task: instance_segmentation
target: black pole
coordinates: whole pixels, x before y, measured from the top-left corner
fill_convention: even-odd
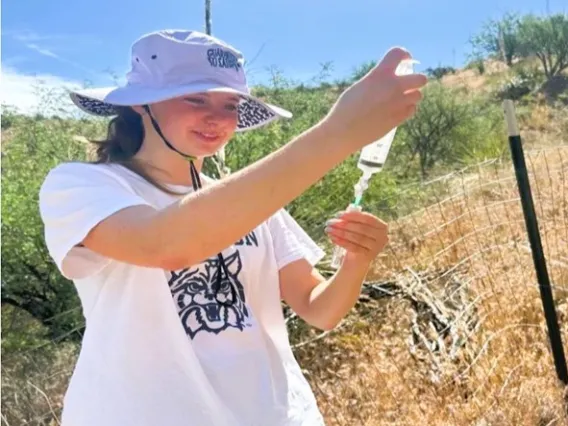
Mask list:
[[[206,34],[211,35],[211,0],[205,0],[205,20]]]
[[[564,384],[568,386],[568,371],[551,287],[539,231],[538,224],[533,202],[528,174],[523,151],[522,143],[515,116],[513,102],[505,99],[504,104],[505,117],[507,123],[510,149],[515,170],[517,182],[522,204],[526,227],[531,247],[533,260],[539,285],[540,293],[549,335],[550,343],[554,360],[557,376]]]

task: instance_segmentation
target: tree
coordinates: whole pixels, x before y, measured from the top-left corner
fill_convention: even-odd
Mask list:
[[[501,20],[490,20],[483,25],[482,31],[478,35],[473,37],[470,41],[475,51],[481,51],[490,56],[499,58],[509,66],[513,65],[513,59],[519,55],[520,45],[518,34],[520,20],[517,14],[508,13],[504,15]]]
[[[355,69],[352,73],[351,77],[349,81],[353,83],[359,80],[369,73],[376,65],[378,63],[375,61],[369,61],[365,63],[364,63],[357,67]]]
[[[414,172],[417,163],[418,171],[423,179],[427,179],[436,166],[445,165],[449,166],[462,165],[469,160],[478,159],[483,156],[495,156],[499,154],[500,126],[502,122],[498,109],[478,98],[470,98],[460,89],[449,88],[436,81],[430,83],[424,91],[424,97],[415,115],[400,128],[402,143],[393,146],[393,161],[400,165],[404,177]]]
[[[568,16],[563,14],[558,14],[547,17],[537,17],[533,15],[527,15],[522,20],[519,29],[519,38],[521,43],[523,56],[536,56],[540,61],[543,67],[544,72],[548,80],[558,75],[564,70],[568,68]]]

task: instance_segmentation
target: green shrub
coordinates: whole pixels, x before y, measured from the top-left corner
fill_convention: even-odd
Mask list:
[[[456,70],[455,68],[448,66],[444,67],[441,66],[434,68],[426,68],[425,73],[430,77],[436,79],[440,79],[446,75],[451,74],[455,74]]]
[[[393,162],[398,175],[406,177],[418,176],[425,180],[434,173],[457,167],[461,167],[465,164],[499,154],[504,142],[502,130],[503,120],[498,106],[488,102],[482,97],[470,97],[462,89],[450,88],[436,82],[431,82],[424,91],[424,98],[414,117],[401,127],[400,143],[393,146]]]
[[[80,326],[82,322],[80,312],[63,316],[59,314],[77,307],[79,302],[71,282],[62,277],[52,262],[44,242],[43,228],[39,214],[38,195],[41,183],[51,168],[64,161],[81,159],[85,158],[85,146],[72,140],[73,135],[99,133],[102,129],[99,121],[55,120],[36,117],[18,116],[10,138],[2,147],[2,192],[1,196],[2,208],[2,304],[12,306],[26,311],[49,330],[49,335],[53,337],[64,335]],[[77,334],[73,333],[68,336],[76,338]]]
[[[496,97],[500,100],[509,99],[514,100],[518,100],[531,93],[533,89],[533,83],[530,79],[524,78],[520,76],[513,76],[501,84],[496,93]]]

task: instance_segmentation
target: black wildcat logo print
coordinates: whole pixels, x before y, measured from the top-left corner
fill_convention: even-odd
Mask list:
[[[195,267],[187,268],[177,272],[173,272],[168,283],[186,333],[193,339],[197,333],[204,331],[217,334],[230,327],[236,328],[240,330],[251,326],[249,312],[245,302],[244,288],[238,277],[243,265],[238,250],[229,256],[225,257],[225,262],[229,276],[222,275],[221,287],[217,295],[218,300],[222,302],[230,302],[232,297],[231,286],[235,289],[237,298],[231,306],[220,305],[215,298],[214,285],[219,273],[223,273],[217,257],[213,257]]]

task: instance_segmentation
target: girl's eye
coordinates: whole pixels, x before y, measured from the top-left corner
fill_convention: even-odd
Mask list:
[[[239,107],[235,104],[229,104],[226,106],[227,110],[232,111],[236,111],[238,108]]]

